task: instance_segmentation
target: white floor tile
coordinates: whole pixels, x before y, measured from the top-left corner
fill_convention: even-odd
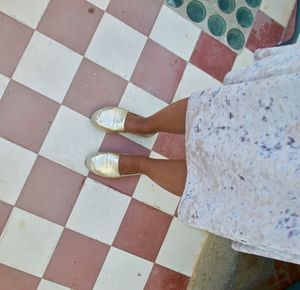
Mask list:
[[[131,198],[97,182],[87,178],[84,184],[78,199],[67,223],[67,227],[85,235],[110,245],[113,241],[130,202]]]
[[[177,218],[173,218],[172,222],[157,258],[156,263],[188,276],[192,275],[194,265],[198,257],[207,238],[207,233],[203,231],[189,227],[185,225]]]
[[[120,133],[120,135],[121,135],[140,145],[141,145],[150,150],[151,150],[155,143],[156,139],[158,135],[158,134],[153,135],[149,136],[142,136],[129,133]]]
[[[104,137],[104,132],[96,129],[88,118],[64,106],[61,106],[57,115],[41,148],[40,154],[62,165],[74,170],[83,175],[87,175],[88,171],[85,165],[85,159],[89,154],[97,152]]]
[[[175,213],[178,203],[180,199],[179,197],[169,192],[158,185],[146,176],[142,175],[140,178],[133,195],[134,198],[143,202],[151,206],[169,214],[172,215]]]
[[[288,23],[289,20],[294,7],[295,3],[296,0],[276,0],[276,3],[274,3],[274,0],[263,0],[261,5],[260,8],[263,12],[273,19],[284,27],[287,27]]]
[[[36,158],[36,154],[26,149],[8,141],[6,139],[0,138],[0,196],[0,200],[10,204],[14,205],[20,193],[27,178],[34,163]]]
[[[42,279],[40,282],[39,286],[37,290],[73,290],[70,288],[68,288],[58,284]]]
[[[221,84],[220,82],[212,77],[211,76],[200,69],[189,63],[188,64],[185,70],[182,78],[180,82],[174,98],[173,102],[181,99],[189,97],[192,93],[202,90],[208,89],[214,87],[220,86]]]
[[[146,117],[151,115],[157,112],[167,106],[168,104],[135,85],[129,82],[127,87],[120,101],[119,106],[124,108],[136,114]]]
[[[127,80],[129,80],[131,76],[146,42],[147,38],[143,35],[109,14],[107,12],[103,17],[86,52],[86,57]]]
[[[106,10],[107,6],[108,7],[110,0],[89,0],[87,1],[93,4],[103,10]]]
[[[162,159],[168,159],[166,157],[154,151],[151,151],[150,156],[151,158]]]
[[[24,24],[25,24],[34,29],[36,28],[46,9],[50,0],[25,0],[27,1],[21,0],[0,0],[0,11],[6,14]]]
[[[93,290],[121,290],[119,289],[128,290],[143,290],[146,283],[152,268],[152,263],[148,261],[128,253],[112,247],[109,252],[105,262],[94,287]]]
[[[46,96],[58,102],[62,102],[63,99],[72,81],[82,59],[82,56],[53,40],[38,32],[35,32],[18,65],[13,77],[13,79]]]
[[[142,89],[132,83],[128,83],[128,85],[123,95],[119,104],[119,107],[126,109],[133,113],[146,117],[151,115],[162,109],[169,104],[154,96]],[[149,136],[145,137],[131,134],[122,134],[122,135],[147,148],[150,149],[152,148],[155,142],[157,135]]]
[[[254,63],[254,53],[249,50],[246,48],[245,48],[240,55],[237,56],[232,69],[237,69],[248,66]]]
[[[43,274],[52,255],[63,230],[63,227],[48,221],[39,217],[17,208],[14,208],[2,233],[0,240],[0,262],[7,265],[31,274],[41,277]]]
[[[190,58],[200,34],[201,30],[197,27],[173,11],[169,8],[167,6],[163,5],[159,15],[150,35],[150,38],[154,40],[180,57],[188,61]]]
[[[4,92],[5,91],[10,79],[5,76],[1,74],[0,75],[0,101]]]

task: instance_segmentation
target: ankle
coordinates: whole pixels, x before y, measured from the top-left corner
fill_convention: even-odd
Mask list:
[[[145,134],[154,134],[158,132],[158,131],[155,127],[152,117],[151,115],[150,117],[148,117],[144,118],[142,126],[143,126],[143,130]]]
[[[147,117],[140,117],[137,121],[136,126],[137,124],[137,128],[140,134],[148,134],[152,133],[151,131],[151,127],[149,126],[149,122]]]
[[[126,174],[136,174],[140,173],[143,174],[144,172],[145,164],[147,157],[142,156],[128,155],[120,155],[119,164],[119,171],[121,175]]]
[[[140,173],[146,175],[147,175],[147,171],[148,165],[150,159],[149,157],[141,156],[137,156],[136,162],[137,162],[136,164],[137,168],[136,168],[139,172]]]
[[[146,118],[145,118],[141,116],[138,116],[134,114],[130,113],[128,113],[126,118],[125,125],[125,131],[131,133],[140,134],[144,134],[143,129],[144,131],[145,121]]]

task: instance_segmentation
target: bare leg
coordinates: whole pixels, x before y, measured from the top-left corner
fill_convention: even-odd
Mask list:
[[[181,196],[183,192],[187,175],[186,160],[167,160],[153,159],[141,156],[125,155],[120,156],[119,168],[120,174],[130,174],[139,173],[147,175],[151,179],[162,187],[176,195]]]
[[[125,155],[121,155],[120,158],[119,168],[120,174],[129,174],[140,173],[146,175],[156,183],[167,190],[179,196],[182,195],[184,189],[187,173],[187,166],[185,160],[165,160],[153,159],[141,156]],[[159,132],[163,132],[179,134],[185,134],[185,123],[188,100],[187,98],[171,104],[158,112],[147,118],[137,116],[131,113],[128,114],[125,123],[125,131],[137,134],[147,134]]]
[[[179,134],[185,134],[185,123],[188,100],[187,98],[171,104],[151,116],[146,118],[135,115],[131,113],[128,114],[125,123],[125,131],[132,133],[139,134],[147,134],[159,132],[163,132]]]

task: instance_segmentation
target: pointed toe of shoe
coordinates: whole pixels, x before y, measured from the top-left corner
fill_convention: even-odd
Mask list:
[[[124,129],[125,121],[128,111],[125,110],[120,108],[114,107],[105,107],[105,108],[98,110],[92,114],[91,119],[91,120],[95,126],[106,131],[113,132],[124,132]]]
[[[98,125],[98,117],[101,112],[101,110],[98,110],[96,111],[92,114],[90,118],[94,125]]]
[[[103,177],[115,178],[120,177],[119,168],[119,156],[118,154],[110,153],[96,153],[90,155],[86,158],[85,163],[86,167],[92,172],[97,175]]]
[[[85,164],[88,169],[88,170],[93,172],[94,170],[94,168],[92,160],[92,156],[91,155],[89,156],[85,159]]]

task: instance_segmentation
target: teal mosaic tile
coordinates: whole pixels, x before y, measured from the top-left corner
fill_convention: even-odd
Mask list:
[[[240,53],[245,46],[253,24],[255,16],[261,4],[261,0],[165,0],[165,4],[173,10],[197,26],[202,30],[211,35],[218,40],[237,53]]]

